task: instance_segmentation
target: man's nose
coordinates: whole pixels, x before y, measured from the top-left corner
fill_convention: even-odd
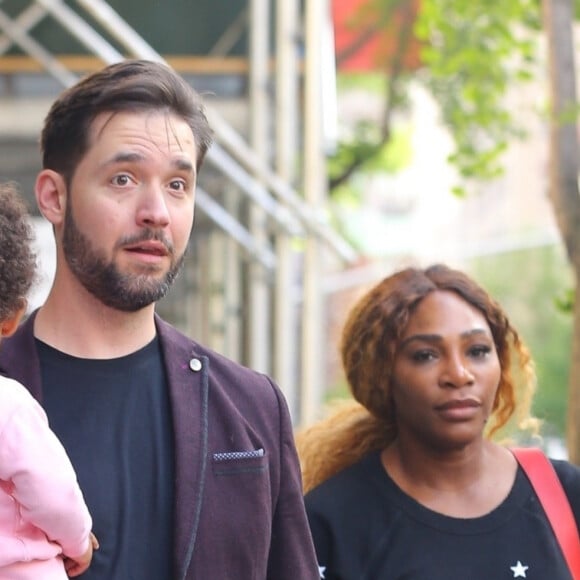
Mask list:
[[[139,206],[137,210],[137,221],[139,225],[151,227],[166,227],[170,222],[170,216],[165,193],[160,186],[151,185],[144,189],[139,200]]]

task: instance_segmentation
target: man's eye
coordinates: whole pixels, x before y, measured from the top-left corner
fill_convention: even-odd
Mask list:
[[[129,184],[130,183],[130,179],[128,175],[124,174],[119,174],[121,175],[116,175],[112,180],[113,184],[117,186],[125,186]]]
[[[172,190],[177,191],[185,191],[186,189],[186,183],[182,180],[172,180],[169,185]]]

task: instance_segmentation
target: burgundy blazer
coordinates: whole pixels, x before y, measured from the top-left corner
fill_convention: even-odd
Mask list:
[[[157,316],[156,323],[166,367],[175,433],[175,467],[176,471],[174,568],[176,580],[318,580],[320,576],[304,508],[299,467],[289,413],[282,392],[268,377],[239,365],[189,339]],[[34,312],[12,337],[3,341],[0,350],[0,372],[22,382],[42,404],[42,389],[39,362],[33,335]]]

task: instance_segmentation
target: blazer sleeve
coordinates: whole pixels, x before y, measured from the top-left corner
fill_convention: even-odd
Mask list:
[[[279,492],[274,513],[271,543],[268,566],[268,580],[316,580],[320,578],[311,534],[306,515],[303,497],[300,467],[294,441],[291,419],[285,400],[278,388],[274,387],[279,404],[280,436],[280,475]]]

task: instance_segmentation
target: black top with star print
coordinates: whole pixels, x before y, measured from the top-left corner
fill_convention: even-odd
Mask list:
[[[320,577],[326,580],[446,580],[453,579],[478,580],[524,578],[540,580],[572,580],[558,545],[536,495],[523,471],[519,469],[512,489],[502,504],[488,514],[477,518],[452,518],[427,509],[402,491],[384,471],[378,453],[374,453],[319,486],[306,495],[305,501],[319,561]],[[580,469],[566,462],[553,460],[553,464],[570,500],[576,521],[580,522]]]

